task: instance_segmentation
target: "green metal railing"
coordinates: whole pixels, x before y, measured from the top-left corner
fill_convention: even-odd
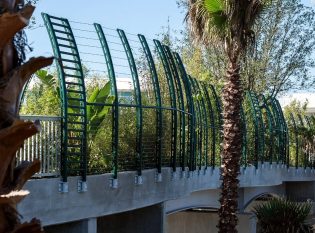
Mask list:
[[[79,36],[74,34],[67,19],[42,14],[49,35],[55,56],[59,76],[62,105],[61,124],[61,145],[60,174],[62,178],[61,191],[67,192],[67,176],[80,175],[79,191],[86,191],[86,175],[112,171],[112,187],[118,187],[118,171],[136,170],[135,183],[142,184],[142,169],[153,168],[157,169],[157,182],[162,180],[162,166],[171,167],[175,176],[179,167],[183,175],[189,170],[188,177],[195,171],[206,171],[207,167],[219,166],[221,162],[220,158],[222,137],[222,110],[220,98],[213,86],[195,79],[188,74],[179,54],[157,40],[149,41],[142,35],[133,35],[120,29],[114,30],[106,28],[99,24],[87,24],[90,29],[72,28],[77,31],[91,34],[92,36]],[[278,101],[274,99],[269,100],[252,92],[247,92],[247,100],[242,105],[241,113],[242,127],[242,165],[246,167],[252,164],[257,167],[258,163],[276,162],[290,165],[288,127]],[[99,63],[105,71],[101,71],[104,77],[100,85],[106,80],[110,80],[110,95],[114,100],[110,102],[87,102],[89,77],[83,71],[82,64],[86,62]],[[87,107],[108,107],[108,114],[96,128],[93,135],[101,134],[98,138],[92,137],[93,141],[88,143],[90,133],[86,127],[93,121],[87,118]],[[130,85],[127,89],[129,98],[121,98],[120,78],[127,75],[130,79]],[[103,168],[89,169],[95,159],[102,159]],[[75,39],[86,39],[99,43],[97,45],[77,43]],[[81,60],[80,55],[91,55],[92,59],[101,58],[100,62]],[[94,151],[89,147],[103,144],[104,148]],[[296,151],[295,167],[299,165],[298,151]],[[304,165],[308,165],[310,155],[306,154]],[[81,48],[87,48],[92,51],[85,51]],[[126,62],[118,65],[117,61]],[[129,132],[124,131],[128,127]],[[149,89],[144,88],[149,85]]]
[[[68,20],[63,18],[54,17],[43,13],[42,15],[51,41],[57,65],[60,83],[60,94],[62,102],[62,133],[61,170],[62,182],[60,186],[60,191],[67,191],[67,179],[68,175],[80,175],[81,179],[78,185],[80,191],[86,191],[87,160],[86,127],[87,126],[86,103],[86,96],[83,72],[80,56],[74,36]]]

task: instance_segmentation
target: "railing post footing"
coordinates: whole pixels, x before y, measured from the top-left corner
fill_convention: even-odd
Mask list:
[[[180,173],[180,179],[182,179],[186,178],[187,174],[186,176],[186,171],[185,170],[181,170]]]
[[[155,180],[157,183],[162,182],[162,174],[158,172],[157,172],[155,176]]]
[[[135,184],[138,185],[142,185],[143,184],[143,180],[142,176],[136,175],[135,178]]]
[[[62,193],[68,193],[69,189],[68,188],[68,182],[62,182],[62,180],[59,184],[59,192]]]
[[[117,189],[118,187],[118,179],[116,178],[117,179],[113,178],[110,178],[110,188]]]
[[[194,174],[194,171],[189,171],[187,174],[187,178],[193,178]]]
[[[173,170],[171,178],[173,181],[177,179],[177,173],[178,172],[174,171]]]
[[[78,180],[77,185],[77,190],[79,193],[84,192],[88,191],[87,190],[87,182],[86,181]]]
[[[204,176],[207,175],[208,171],[208,169],[206,168],[204,168],[203,173]]]

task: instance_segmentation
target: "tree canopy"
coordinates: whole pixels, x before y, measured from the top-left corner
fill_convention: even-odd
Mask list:
[[[254,25],[252,30],[255,34],[255,47],[248,50],[242,57],[242,64],[241,73],[243,82],[246,89],[265,94],[273,97],[290,90],[307,90],[315,88],[315,80],[312,71],[315,65],[313,56],[315,43],[315,14],[314,10],[301,4],[301,0],[275,0],[265,8],[263,12]],[[226,66],[226,55],[222,53],[223,49],[211,44],[206,47],[195,44],[188,32],[184,30],[182,39],[179,44],[179,48],[182,52],[184,62],[187,66],[188,72],[195,77],[203,80],[208,79],[212,84],[216,84],[222,87]],[[185,9],[187,7],[186,0],[178,1],[179,6]]]

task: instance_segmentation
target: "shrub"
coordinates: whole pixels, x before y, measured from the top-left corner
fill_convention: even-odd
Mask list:
[[[288,200],[284,198],[274,198],[266,202],[255,207],[254,208],[254,212],[258,220],[259,230],[258,232],[263,233],[305,233],[312,232],[312,227],[305,221],[310,213],[312,207],[312,203],[303,203],[295,202]]]

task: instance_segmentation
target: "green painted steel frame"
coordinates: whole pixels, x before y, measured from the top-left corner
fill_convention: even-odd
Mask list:
[[[254,122],[253,121],[255,128],[255,163],[256,169],[258,165],[258,161],[264,162],[264,152],[265,154],[264,145],[264,132],[264,124],[262,118],[262,114],[259,101],[257,97],[253,92],[249,91],[247,91],[247,95],[249,99],[251,105],[252,115]]]
[[[163,123],[163,119],[162,108],[161,110],[162,104],[161,95],[159,83],[158,76],[155,66],[154,60],[145,37],[143,35],[139,34],[138,33],[138,37],[140,41],[148,63],[151,75],[152,82],[154,91],[156,104],[158,108],[156,111],[156,132],[157,136],[156,145],[156,156],[157,156],[156,160],[156,164],[158,173],[161,173],[162,161],[162,143]]]
[[[142,160],[142,146],[143,118],[142,105],[141,92],[139,79],[137,70],[134,58],[128,41],[126,35],[124,31],[120,29],[117,29],[118,34],[120,38],[126,54],[130,69],[133,82],[133,84],[135,92],[135,99],[137,107],[136,108],[136,160],[138,176],[142,176],[142,165],[143,167]]]
[[[75,132],[79,133],[80,149],[80,153],[77,154],[80,156],[80,171],[79,171],[82,181],[85,182],[87,173],[87,149],[86,126],[87,125],[86,118],[86,100],[82,66],[76,42],[68,20],[63,18],[54,17],[42,12],[42,16],[49,35],[56,61],[60,83],[60,88],[62,103],[62,139],[61,162],[61,174],[63,182],[67,182],[67,179],[69,171],[69,166],[71,162],[68,157],[70,153],[68,150],[71,145],[70,140],[71,140],[68,136],[70,130],[68,126],[74,123],[69,120],[71,116],[68,111],[69,103],[72,99],[66,94],[70,91],[67,87],[67,85],[78,85],[79,90],[71,90],[77,93],[82,97],[76,100],[80,101],[78,106],[70,106],[80,109],[80,117],[83,117],[83,130],[70,129]],[[65,69],[77,70],[77,75],[68,75],[66,74]],[[74,63],[76,68],[65,67],[62,62],[69,62]],[[68,77],[72,78],[74,76],[78,81],[78,83],[67,82],[66,79]],[[71,49],[72,53],[60,51],[60,46]],[[72,60],[62,58],[62,53],[70,56],[74,59]],[[57,43],[59,39],[70,44],[69,46]],[[58,36],[55,34],[57,33],[66,35],[66,38]],[[52,19],[58,21],[58,23],[52,21]],[[54,26],[58,27],[59,29],[54,28]]]
[[[308,165],[307,160],[307,152],[302,150],[304,155],[303,158],[303,163],[305,169]],[[301,115],[302,114],[298,114],[297,116],[299,121],[299,125],[304,128],[305,127],[303,119]],[[305,141],[305,140],[302,136],[302,140],[301,144],[303,145]]]
[[[191,87],[189,83],[188,76],[182,61],[178,53],[174,53],[175,60],[179,69],[180,74],[183,82],[186,96],[187,106],[189,115],[188,118],[188,143],[189,143],[187,152],[189,160],[188,161],[188,167],[190,172],[194,171],[195,169],[196,158],[195,153],[196,155],[195,146],[195,119],[194,106],[194,102],[192,96],[192,92]]]
[[[112,109],[112,151],[113,161],[112,168],[113,178],[117,180],[118,170],[118,155],[119,145],[118,147],[119,139],[119,109],[118,94],[116,78],[115,72],[111,55],[109,47],[103,30],[101,25],[96,23],[95,22],[94,26],[98,36],[103,52],[107,68],[108,75],[111,82],[111,91],[115,97],[114,102]]]
[[[208,93],[208,89],[205,83],[202,83],[202,88],[204,93],[208,108],[207,108],[209,113],[210,119],[211,138],[212,139],[211,146],[211,159],[210,163],[213,170],[215,167],[215,162],[216,144],[216,131],[215,118],[213,109],[211,101],[209,91]]]
[[[307,125],[310,130],[312,130],[312,127],[314,127],[310,116],[306,115],[304,117]],[[309,163],[309,167],[310,165],[313,169],[314,167],[314,159],[315,158],[311,159],[312,156],[311,153],[314,153],[314,149],[313,148],[311,152],[309,149],[308,154],[309,152],[308,156],[310,160]],[[313,136],[314,138],[314,133]]]
[[[198,128],[199,133],[198,137],[198,151],[200,159],[199,170],[200,170],[202,166],[203,164],[205,168],[206,169],[208,165],[208,151],[207,153],[208,147],[207,148],[208,140],[208,120],[206,116],[207,116],[204,99],[202,94],[201,89],[197,80],[190,76],[189,76],[192,87],[195,93],[196,103],[196,104],[198,111],[196,111],[196,116],[199,122],[198,123],[199,127]],[[202,160],[204,160],[204,163],[202,164]]]
[[[242,132],[242,158],[241,165],[242,163],[245,168],[247,167],[247,131],[246,118],[244,110],[242,104],[241,107],[240,111],[242,126],[241,125]]]
[[[286,146],[287,148],[288,141],[286,138],[285,133],[286,135],[286,128],[285,130],[286,125],[285,120],[283,116],[281,108],[279,104],[275,98],[271,98],[269,101],[270,105],[275,121],[275,133],[277,137],[278,141],[277,142],[278,146],[277,161],[278,164],[280,160],[282,164],[286,163],[288,158],[286,153],[287,151]]]
[[[275,135],[274,128],[274,118],[267,102],[266,98],[262,95],[260,97],[262,101],[262,109],[265,109],[267,117],[268,124],[269,138],[269,155],[266,157],[269,157],[269,161],[270,165],[273,161],[274,149],[274,133]]]
[[[179,149],[180,153],[180,159],[179,164],[183,172],[185,169],[185,126],[186,128],[185,121],[185,109],[183,93],[181,81],[179,77],[178,71],[176,65],[175,60],[172,53],[170,48],[167,46],[163,45],[163,47],[169,66],[171,73],[172,73],[176,91],[178,107],[182,111],[179,113],[180,129],[179,139],[180,143]]]
[[[282,126],[283,142],[283,153],[285,158],[285,162],[288,168],[289,166],[289,135],[287,123],[282,110],[279,100],[275,98],[274,100],[276,104],[278,112],[279,112]]]
[[[166,77],[169,90],[169,96],[171,104],[171,108],[177,109],[176,108],[177,104],[176,103],[176,98],[175,87],[172,73],[169,64],[166,53],[160,41],[154,39],[154,43],[156,48],[158,52],[159,57],[162,62],[162,63]],[[175,171],[176,173],[176,168],[177,136],[177,111],[171,111],[172,119],[172,126],[171,147],[171,158],[170,165],[172,168],[174,173]]]
[[[196,132],[196,153],[197,151],[196,157],[197,162],[198,160],[197,166],[198,164],[198,171],[200,171],[202,167],[202,148],[203,126],[202,121],[203,123],[203,119],[202,119],[200,102],[198,99],[198,91],[193,79],[189,74],[188,76],[189,84],[192,88],[192,93],[195,98],[194,104],[195,108],[194,110],[195,114],[196,122],[195,130]]]
[[[298,168],[299,164],[299,140],[297,126],[295,119],[292,113],[292,112],[289,113],[291,124],[292,122],[293,130],[294,130],[295,142],[296,147],[295,150],[295,167]]]
[[[196,87],[199,91],[199,95],[202,97],[200,98],[202,113],[202,124],[204,129],[203,140],[205,163],[205,168],[206,170],[209,164],[208,159],[208,153],[209,135],[209,128],[208,119],[207,109],[205,101],[205,93],[204,93],[202,88],[200,82],[195,79],[193,79],[194,82]]]
[[[143,50],[149,69],[155,97],[155,106],[142,106],[141,88],[134,57],[125,33],[122,29],[117,29],[118,34],[129,64],[135,95],[135,104],[121,104],[118,100],[117,82],[113,63],[109,47],[101,25],[94,24],[103,52],[109,77],[111,82],[111,90],[115,98],[114,104],[105,104],[112,107],[112,136],[113,178],[117,179],[118,169],[119,107],[129,107],[136,108],[136,154],[135,158],[138,176],[141,176],[143,167],[142,154],[143,109],[154,109],[156,113],[156,135],[155,160],[157,171],[161,173],[162,164],[163,110],[171,111],[171,154],[170,165],[175,173],[178,166],[185,172],[187,165],[190,172],[197,169],[200,171],[201,167],[211,165],[214,169],[216,158],[216,149],[218,134],[222,140],[221,130],[223,121],[221,103],[214,87],[198,81],[187,74],[179,54],[172,52],[168,46],[163,45],[157,40],[153,41],[165,73],[171,106],[167,107],[163,106],[162,102],[159,78],[153,57],[146,39],[142,34],[137,35]],[[63,130],[62,135],[63,139],[62,150],[62,166],[61,170],[63,181],[67,182],[68,170],[68,149],[71,145],[68,138],[69,125],[71,120],[68,110],[71,98],[67,94],[69,86],[77,84],[79,89],[74,91],[80,96],[75,100],[79,101],[77,108],[82,109],[78,115],[83,116],[85,126],[82,130],[80,169],[81,180],[86,181],[87,163],[86,152],[86,101],[83,74],[79,54],[68,20],[43,14],[43,16],[57,61],[57,66],[61,85]],[[259,99],[253,92],[247,92],[251,107],[251,113],[254,121],[257,152],[256,165],[258,161],[264,162],[265,158],[271,163],[275,160],[289,165],[289,141],[287,125],[279,101],[273,98],[267,101],[262,95]],[[247,167],[247,133],[246,114],[242,108],[241,113],[243,137],[242,141],[243,153],[243,165]],[[70,43],[67,47],[72,51],[66,55],[73,56],[73,60],[61,58],[60,46],[56,32],[65,34],[67,38],[62,39]],[[70,68],[63,65],[62,61],[73,62],[75,66],[74,70],[78,70],[79,74],[71,76],[79,79],[78,83],[67,82],[65,69]],[[268,123],[269,151],[265,148],[265,118]],[[211,131],[211,149],[210,162],[208,162],[209,127]],[[277,151],[276,156],[272,155],[274,151],[274,137],[277,141]],[[298,167],[298,154],[299,144],[297,140],[296,163]],[[54,24],[61,27],[64,31],[53,28]],[[51,22],[51,19],[60,20],[60,24]],[[293,117],[293,124],[296,132],[297,127]],[[265,110],[266,118],[262,115],[262,110]],[[304,167],[308,165],[304,157]],[[92,103],[101,105],[105,103]],[[179,147],[176,146],[179,140]],[[304,123],[300,119],[300,124]]]

